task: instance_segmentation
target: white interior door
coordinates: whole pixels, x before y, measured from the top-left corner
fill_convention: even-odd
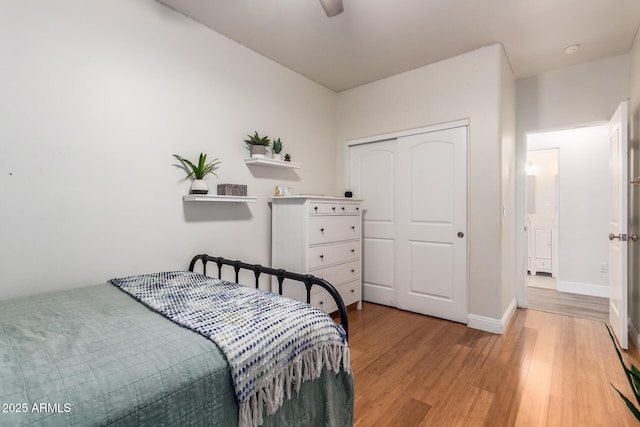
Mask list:
[[[398,307],[411,311],[461,322],[467,324],[467,126],[398,138],[397,147],[397,225],[396,282]]]
[[[364,199],[362,204],[363,218],[363,300],[375,303],[396,306],[396,294],[394,277],[395,243],[395,151],[396,139],[391,140],[350,146],[349,153],[350,181],[352,190],[356,197]]]
[[[628,349],[628,324],[627,315],[628,305],[627,244],[627,193],[628,189],[627,156],[627,138],[628,104],[625,100],[617,109],[610,122],[610,184],[611,194],[609,232],[609,282],[610,290],[609,321],[622,349]]]

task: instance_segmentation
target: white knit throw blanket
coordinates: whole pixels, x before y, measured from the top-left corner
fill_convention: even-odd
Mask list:
[[[228,361],[239,407],[239,426],[260,426],[263,421],[263,407],[270,416],[292,395],[292,388],[298,392],[302,382],[320,378],[323,367],[336,373],[342,370],[350,374],[350,358],[345,331],[323,312],[303,302],[190,272],[165,272],[122,278],[111,279],[110,282],[165,317],[214,341],[224,353]]]

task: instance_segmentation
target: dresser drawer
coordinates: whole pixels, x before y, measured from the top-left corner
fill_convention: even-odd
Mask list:
[[[313,215],[313,214],[324,215],[331,215],[335,214],[342,215],[358,215],[360,212],[360,205],[353,203],[333,203],[319,202],[309,203],[309,213]]]
[[[360,211],[360,209],[359,205],[355,204],[339,204],[337,208],[337,213],[341,215],[359,215]]]
[[[338,203],[315,202],[309,203],[309,214],[319,214],[324,215],[337,214],[339,211],[339,207]]]
[[[326,313],[331,313],[337,310],[337,306],[333,298],[324,289],[319,292],[311,293],[310,304],[313,306],[322,310]]]
[[[360,239],[361,233],[361,225],[360,216],[313,216],[309,218],[309,243],[310,245],[349,240]]]
[[[334,264],[348,261],[360,259],[361,243],[358,239],[357,241],[310,247],[308,253],[308,261],[310,270],[323,267]]]
[[[362,287],[360,279],[352,282],[346,283],[341,285],[337,288],[346,306],[360,301],[362,293]]]
[[[359,259],[355,261],[315,270],[311,273],[315,276],[323,279],[335,286],[350,281],[352,281],[361,277],[361,263]],[[322,288],[317,287],[313,287],[311,292],[316,292]]]
[[[352,282],[346,283],[339,286],[334,286],[339,293],[345,305],[345,307],[351,304],[359,302],[361,299],[361,284],[360,279]],[[337,311],[337,305],[328,292],[319,287],[320,291],[312,293],[310,300],[311,304],[316,307],[319,308],[327,313],[331,313]]]

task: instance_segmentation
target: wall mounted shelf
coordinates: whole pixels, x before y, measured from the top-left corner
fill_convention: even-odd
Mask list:
[[[204,195],[191,194],[183,196],[183,201],[196,202],[226,202],[247,203],[251,203],[256,201],[258,197],[248,196],[240,196],[218,195]]]
[[[258,165],[272,167],[292,169],[298,169],[302,167],[302,165],[298,163],[290,162],[283,161],[266,158],[249,158],[244,160],[247,165]]]

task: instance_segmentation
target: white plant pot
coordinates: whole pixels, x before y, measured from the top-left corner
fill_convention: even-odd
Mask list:
[[[209,188],[206,182],[206,181],[199,179],[195,179],[194,181],[193,179],[190,189],[190,194],[208,194]]]
[[[282,154],[280,153],[272,153],[272,158],[275,160],[282,161]]]
[[[251,145],[250,147],[251,157],[254,158],[265,158],[266,156],[266,146],[262,145]]]

